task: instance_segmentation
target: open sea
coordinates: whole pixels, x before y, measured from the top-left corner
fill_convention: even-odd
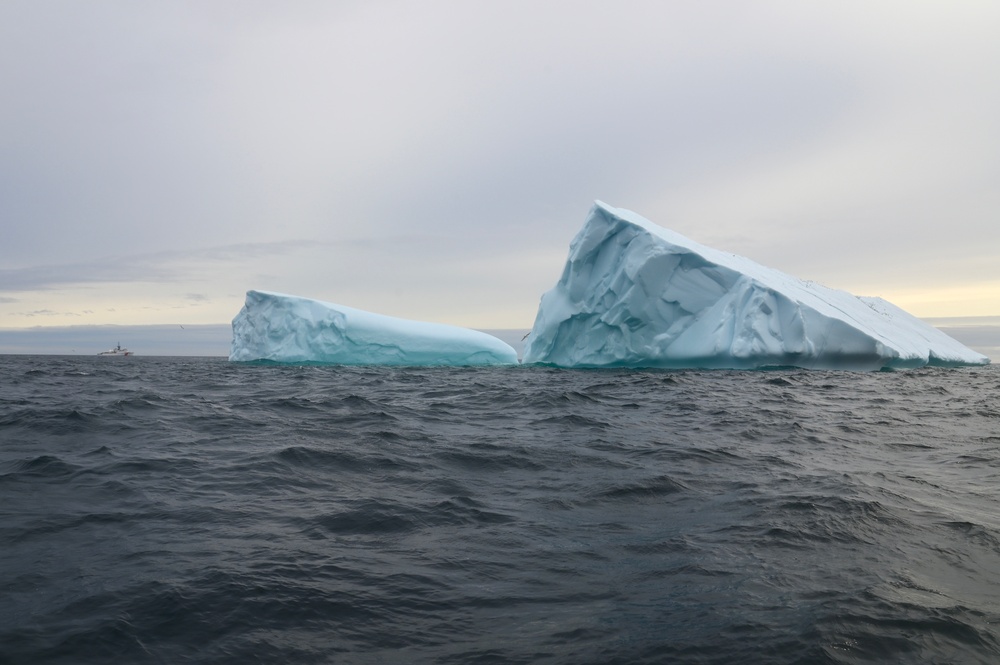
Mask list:
[[[805,371],[577,371],[527,367],[448,369],[231,364],[223,358],[0,356],[0,664],[84,663],[1000,663],[1000,366],[868,373]]]

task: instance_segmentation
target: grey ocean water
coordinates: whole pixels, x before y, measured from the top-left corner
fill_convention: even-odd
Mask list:
[[[563,371],[542,368],[420,369],[231,364],[214,358],[4,356],[0,358],[0,663],[994,663],[1000,660],[1000,372],[996,366],[899,372]]]

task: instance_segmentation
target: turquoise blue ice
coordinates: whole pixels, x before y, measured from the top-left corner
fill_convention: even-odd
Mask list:
[[[251,290],[247,292],[245,304],[233,321],[233,339],[230,356],[231,361],[311,362],[351,365],[454,366],[517,364],[517,354],[511,346],[488,334],[455,326],[397,318],[303,297]]]
[[[866,298],[798,279],[742,257],[703,246],[632,213],[597,202],[584,226],[572,242],[563,274],[554,288],[544,294],[524,354],[524,362],[568,367],[757,368],[772,366],[861,370],[989,363],[989,359],[881,298]]]

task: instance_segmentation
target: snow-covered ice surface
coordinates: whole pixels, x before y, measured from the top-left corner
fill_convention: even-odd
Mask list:
[[[572,242],[564,271],[556,287],[544,294],[524,352],[524,362],[569,367],[718,368],[744,369],[783,366],[810,368],[868,370],[939,365],[987,364],[989,359],[881,298],[861,297],[798,279],[742,257],[703,246],[632,213],[596,202],[585,225]]]
[[[406,320],[297,296],[251,290],[247,292],[245,304],[233,321],[233,336],[230,361],[311,362],[350,365],[454,366],[517,364],[517,354],[511,346],[488,334],[451,325]]]

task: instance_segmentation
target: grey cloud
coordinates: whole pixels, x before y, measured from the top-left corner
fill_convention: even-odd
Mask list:
[[[136,282],[169,282],[185,275],[189,269],[177,264],[224,262],[280,256],[306,248],[316,247],[315,242],[289,240],[269,243],[243,243],[185,251],[177,250],[107,257],[91,261],[35,266],[24,268],[0,269],[0,290],[16,291],[46,290],[69,284],[82,284]],[[13,298],[6,298],[5,302],[18,302]],[[191,299],[206,298],[195,294]]]
[[[40,316],[44,317],[49,316],[53,316],[68,315],[75,316],[76,314],[72,312],[57,312],[47,309],[40,309],[26,312],[16,312],[14,315],[26,317],[33,317]]]
[[[133,257],[111,259],[104,261],[97,261],[37,266],[26,268],[0,269],[0,289],[11,291],[25,291],[46,290],[70,284],[85,284],[141,281],[146,282],[166,281],[173,277],[173,271],[147,263]]]

